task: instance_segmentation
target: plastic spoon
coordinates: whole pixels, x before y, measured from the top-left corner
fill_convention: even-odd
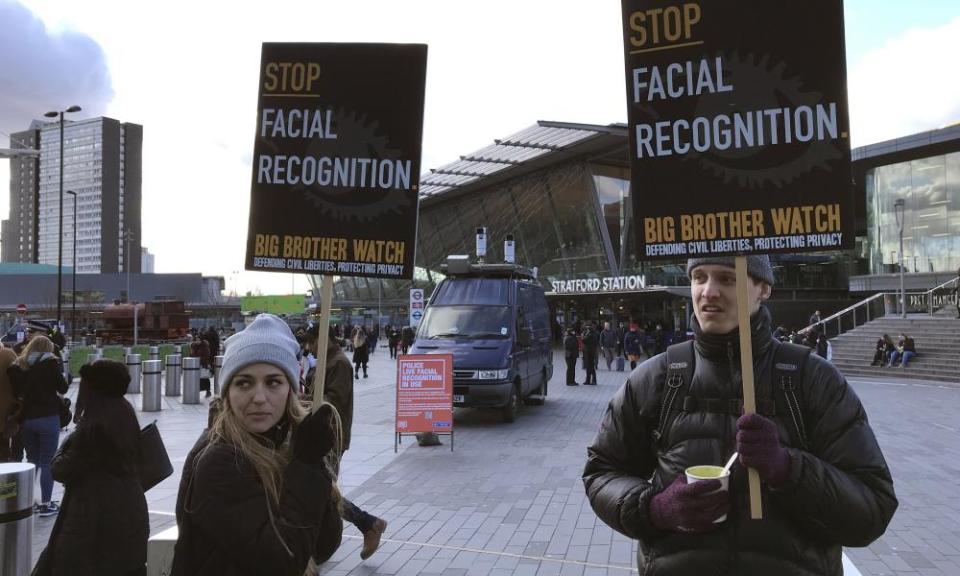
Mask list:
[[[732,466],[738,457],[738,452],[734,452],[726,464],[723,469],[725,473],[729,472]]]

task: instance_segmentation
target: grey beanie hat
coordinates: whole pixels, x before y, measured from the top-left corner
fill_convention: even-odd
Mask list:
[[[772,286],[774,285],[774,276],[772,267],[768,255],[751,255],[747,257],[747,274],[755,280],[764,282]],[[688,278],[695,267],[703,265],[717,265],[735,268],[735,257],[730,256],[726,257],[714,257],[692,258],[688,259],[686,267]]]
[[[268,363],[276,366],[284,371],[294,392],[298,392],[299,382],[300,366],[297,356],[300,347],[287,324],[275,315],[263,313],[258,315],[254,321],[242,331],[228,338],[225,343],[225,349],[220,376],[225,385],[221,386],[221,396],[226,396],[226,391],[234,375],[243,367],[255,363]]]

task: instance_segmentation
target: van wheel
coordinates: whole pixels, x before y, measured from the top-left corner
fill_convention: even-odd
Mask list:
[[[518,381],[513,387],[507,403],[502,409],[501,415],[504,422],[511,423],[515,421],[518,414],[521,400],[520,395],[520,386]]]
[[[544,405],[548,391],[548,381],[545,367],[541,374],[542,382],[540,386],[537,390],[533,391],[531,395],[524,399],[524,404],[534,406],[540,406]]]

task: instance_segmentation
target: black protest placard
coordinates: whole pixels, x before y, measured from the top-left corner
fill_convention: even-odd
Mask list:
[[[421,45],[305,43],[264,43],[262,48],[246,262],[246,270],[408,279],[413,277],[416,234],[427,46]]]
[[[854,240],[842,0],[815,2],[796,0],[734,0],[729,2],[622,0],[631,165],[631,190],[637,238],[637,258],[643,260],[719,255],[836,250],[852,247]]]

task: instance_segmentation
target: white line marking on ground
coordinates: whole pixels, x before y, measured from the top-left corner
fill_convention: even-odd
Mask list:
[[[380,542],[391,542],[405,545],[445,549],[467,552],[483,554],[545,562],[550,562],[588,567],[620,570],[637,573],[637,568],[622,566],[595,563],[573,560],[516,554],[499,551],[426,543],[382,538]],[[362,536],[344,535],[343,538],[362,539]]]
[[[842,562],[843,572],[844,576],[862,576],[861,572],[857,569],[853,563],[845,553],[842,556]]]
[[[151,514],[166,516],[175,517],[176,515],[175,513],[162,511],[157,511],[149,510],[148,513]]]

